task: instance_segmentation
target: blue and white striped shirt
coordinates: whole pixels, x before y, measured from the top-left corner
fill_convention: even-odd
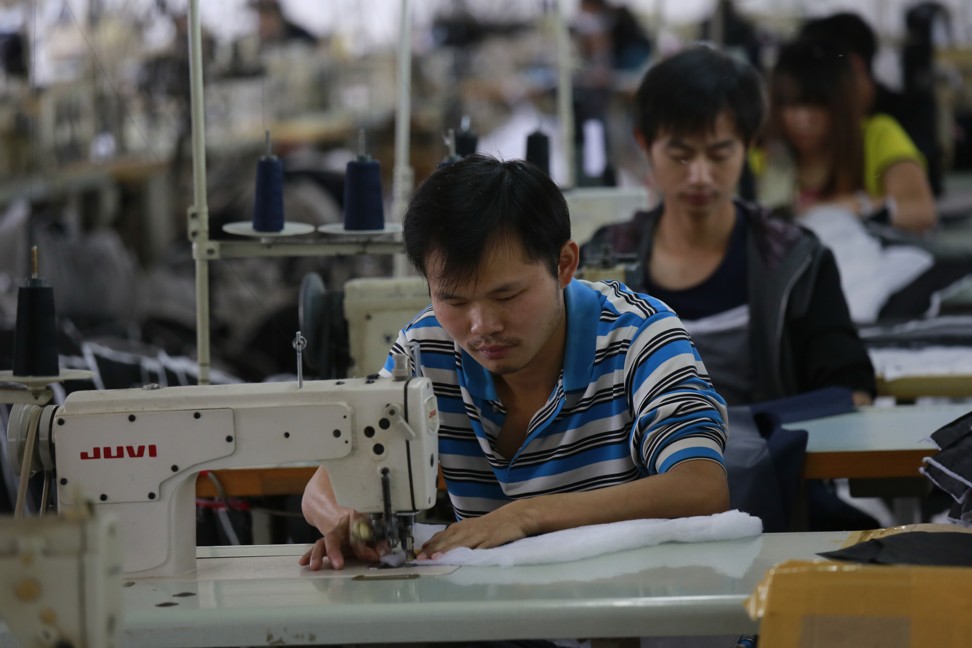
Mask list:
[[[404,353],[414,362],[411,345],[418,344],[422,374],[432,380],[440,414],[439,447],[441,469],[458,519],[482,515],[512,500],[552,493],[583,491],[629,482],[645,476],[666,472],[681,461],[701,458],[721,463],[727,435],[725,403],[713,388],[698,353],[679,319],[664,303],[613,281],[592,283],[576,279],[566,288],[567,336],[563,371],[545,406],[532,419],[522,447],[508,460],[494,449],[506,415],[490,373],[463,351],[440,325],[430,307],[415,317],[401,332],[381,373],[390,375],[393,353]]]

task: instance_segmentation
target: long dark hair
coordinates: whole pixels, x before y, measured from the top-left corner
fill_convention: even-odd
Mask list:
[[[820,191],[824,197],[856,191],[863,186],[864,164],[864,149],[861,125],[863,112],[855,87],[853,71],[846,55],[822,39],[804,38],[791,43],[782,48],[770,79],[770,115],[767,131],[768,140],[784,142],[796,157],[796,152],[786,141],[782,120],[783,109],[794,104],[811,105],[825,109],[830,117],[831,132],[829,138],[829,176]]]

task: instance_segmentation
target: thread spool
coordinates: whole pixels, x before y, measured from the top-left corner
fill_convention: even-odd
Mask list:
[[[258,160],[256,178],[252,227],[256,232],[281,232],[284,228],[283,179],[283,166],[281,160],[270,152],[269,132],[267,135],[267,153]]]
[[[38,255],[36,245],[31,250],[32,274],[18,292],[18,303],[14,343],[14,361],[13,372],[15,376],[58,376],[59,370],[56,321],[53,290],[38,274]]]
[[[344,230],[384,230],[384,218],[380,163],[366,156],[359,156],[357,160],[348,161],[346,172],[344,192]]]
[[[528,135],[526,149],[526,160],[536,166],[549,176],[550,141],[548,136],[538,129]]]

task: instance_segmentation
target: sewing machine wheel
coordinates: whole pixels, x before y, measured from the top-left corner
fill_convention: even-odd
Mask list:
[[[300,284],[300,294],[298,300],[298,316],[301,332],[307,340],[307,347],[304,351],[304,360],[311,369],[315,370],[320,378],[327,379],[344,377],[340,359],[336,357],[336,345],[340,342],[337,338],[341,333],[340,326],[345,314],[331,312],[339,306],[341,295],[337,294],[329,295],[324,287],[324,280],[315,271],[305,275]]]
[[[324,298],[326,291],[323,281],[320,275],[316,273],[308,273],[303,277],[299,292],[298,308],[299,326],[302,333],[308,342],[304,355],[304,360],[311,369],[318,370],[323,370],[323,365],[327,365],[327,359],[323,357],[323,353],[327,346],[324,341],[328,319],[324,314]]]

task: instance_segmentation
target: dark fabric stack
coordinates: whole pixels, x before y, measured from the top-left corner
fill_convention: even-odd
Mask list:
[[[950,521],[967,526],[972,526],[972,411],[949,423],[932,433],[931,438],[939,449],[936,456],[924,458],[921,472],[939,488],[950,495],[956,501],[949,513]]]
[[[818,553],[818,555],[835,560],[865,564],[886,565],[923,565],[972,567],[972,534],[965,532],[932,532],[920,530],[900,533],[873,539],[834,551]]]

